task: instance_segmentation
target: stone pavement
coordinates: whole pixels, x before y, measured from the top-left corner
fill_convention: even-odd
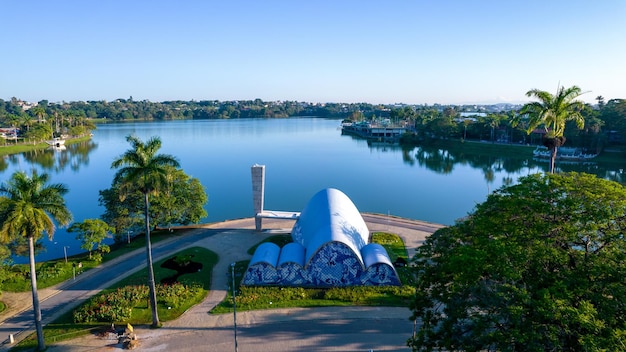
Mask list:
[[[150,329],[146,327],[134,327],[140,342],[139,350],[166,351],[171,340],[183,336],[185,331],[209,331],[213,328],[227,330],[233,327],[233,314],[213,315],[208,312],[225,298],[229,279],[229,268],[232,262],[249,259],[250,255],[246,253],[247,249],[269,236],[280,233],[290,233],[294,220],[263,220],[263,231],[259,232],[254,231],[254,218],[246,218],[206,225],[202,228],[217,229],[223,230],[190,245],[205,247],[217,253],[220,259],[214,269],[210,292],[204,301],[190,309],[177,319],[163,323],[163,327],[159,329]],[[338,319],[361,319],[374,317],[378,319],[401,319],[407,322],[410,315],[408,308],[372,307],[329,307],[325,308],[299,308],[241,312],[237,312],[237,326],[265,324],[294,320],[325,320]],[[424,222],[373,214],[362,214],[371,232],[384,231],[397,234],[403,238],[411,256],[428,235],[443,226]],[[48,345],[48,351],[107,351],[121,349],[121,345],[113,341],[90,335],[79,338]],[[232,350],[231,345],[222,350]],[[45,297],[40,290],[40,297]],[[219,350],[216,345],[212,350]]]

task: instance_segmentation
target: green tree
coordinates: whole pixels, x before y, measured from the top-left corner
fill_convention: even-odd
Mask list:
[[[123,241],[122,235],[135,227],[141,226],[144,221],[143,196],[138,190],[131,194],[127,192],[123,195],[120,190],[120,185],[112,184],[111,188],[99,191],[99,204],[105,208],[105,213],[100,217],[111,226],[115,228],[115,241],[119,242]]]
[[[197,223],[203,218],[207,216],[204,206],[208,199],[205,191],[198,179],[192,178],[179,169],[169,168],[167,179],[167,183],[151,203],[152,215],[155,221],[155,225],[168,227],[172,224],[180,224],[184,225],[192,223]]]
[[[152,327],[160,326],[157,309],[156,288],[154,276],[150,235],[150,194],[156,194],[167,182],[167,173],[168,167],[179,167],[179,163],[175,157],[165,154],[156,154],[162,145],[159,137],[152,137],[145,143],[135,136],[130,135],[126,138],[132,147],[113,161],[112,168],[118,169],[114,177],[113,183],[121,186],[122,194],[138,190],[143,194],[145,209],[144,217],[145,221],[146,248],[148,275],[148,282],[150,293],[150,300],[152,312]]]
[[[35,144],[41,141],[46,140],[51,138],[53,133],[51,126],[47,124],[43,123],[38,123],[25,133],[26,138],[32,139],[34,145]]]
[[[611,99],[601,107],[599,118],[603,120],[605,124],[605,128],[610,137],[609,142],[619,142],[620,139],[626,138],[626,99]],[[621,136],[621,138],[615,140],[615,136]]]
[[[592,174],[537,174],[520,178],[518,184],[496,190],[464,220],[436,232],[417,250],[414,260],[417,282],[415,299],[411,306],[413,317],[421,321],[422,327],[408,343],[415,351],[448,350],[487,351],[623,351],[626,344],[626,240],[623,234],[626,227],[626,188],[618,183],[596,178]]]
[[[490,129],[490,139],[493,144],[496,139],[495,130],[499,127],[502,122],[506,120],[506,115],[498,114],[494,114],[492,113],[485,116],[479,117],[480,123]]]
[[[536,89],[530,90],[525,94],[529,97],[534,97],[540,100],[525,104],[520,111],[519,117],[527,116],[528,120],[527,133],[530,134],[538,126],[543,125],[546,131],[546,136],[544,140],[544,144],[551,152],[550,173],[554,173],[554,166],[557,155],[558,147],[562,146],[565,142],[564,134],[566,122],[571,120],[576,122],[577,127],[581,130],[584,126],[584,119],[580,112],[585,107],[582,101],[576,100],[582,93],[580,87],[574,86],[567,89],[560,85],[556,95]]]
[[[353,122],[358,122],[364,120],[364,116],[362,112],[358,110],[354,111],[353,111],[347,119]]]
[[[27,114],[23,114],[21,115],[15,115],[19,117],[19,122],[22,126],[26,126],[26,130],[27,132],[30,131],[30,128],[33,124],[34,122],[33,117]]]
[[[54,221],[61,226],[65,226],[70,223],[72,216],[65,204],[64,196],[69,190],[62,184],[48,184],[48,175],[44,173],[39,175],[34,171],[30,177],[23,172],[15,172],[9,180],[0,186],[0,221],[2,225],[0,229],[0,238],[5,242],[10,242],[22,237],[28,239],[31,283],[34,316],[39,350],[45,350],[45,345],[42,327],[41,314],[37,289],[37,283],[35,265],[35,251],[34,244],[45,232],[51,240],[56,230]]]
[[[6,121],[14,128],[19,126],[21,121],[21,117],[20,115],[12,114],[8,114],[6,117]]]
[[[170,167],[167,172],[167,181],[158,194],[152,195],[150,202],[150,215],[153,226],[168,227],[172,224],[186,225],[192,223],[197,223],[207,215],[204,206],[208,199],[204,188],[198,179],[190,177],[181,170]],[[120,202],[121,195],[119,185],[114,184],[108,189],[100,191],[100,203],[105,209],[102,219],[116,228],[119,235],[115,240],[120,241],[124,239],[122,235],[137,224],[143,222],[143,196],[138,190],[132,193],[125,193],[124,200]]]
[[[101,253],[107,253],[111,250],[108,245],[102,243],[110,234],[115,232],[115,228],[111,227],[105,222],[99,219],[87,219],[82,222],[78,222],[74,223],[68,228],[68,232],[73,233],[73,232],[77,233],[76,239],[81,240],[81,248],[89,252],[89,259],[92,259],[92,251],[94,247]]]
[[[41,105],[38,105],[29,110],[33,115],[33,116],[37,117],[37,121],[40,123],[44,121],[47,114],[46,115],[46,111],[45,107]]]

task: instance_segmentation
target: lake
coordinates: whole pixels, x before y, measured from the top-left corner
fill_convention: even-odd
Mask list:
[[[124,137],[133,134],[144,140],[157,135],[162,139],[161,153],[172,154],[179,159],[182,169],[191,176],[198,178],[205,188],[209,198],[206,208],[209,216],[202,222],[213,222],[253,216],[251,174],[251,166],[257,164],[266,165],[265,210],[300,211],[317,191],[329,187],[337,188],[349,196],[360,211],[392,215],[448,225],[465,216],[493,190],[505,184],[514,183],[519,176],[546,171],[549,163],[542,161],[486,157],[456,154],[440,149],[414,148],[405,150],[393,145],[372,143],[341,133],[340,120],[316,118],[290,118],[283,119],[197,120],[100,124],[89,142],[69,146],[63,151],[47,150],[8,156],[0,160],[1,180],[6,181],[14,171],[35,169],[49,173],[52,181],[64,183],[70,190],[65,200],[76,221],[99,217],[104,211],[98,204],[98,190],[109,188],[115,171],[110,168],[111,162],[130,147]],[[59,228],[53,241],[42,240],[47,251],[36,256],[38,261],[62,257],[64,245],[69,255],[83,251],[73,235]],[[571,164],[558,164],[562,171],[586,171],[607,178],[622,178],[622,172],[591,163]],[[27,258],[17,258],[15,262],[26,262]]]

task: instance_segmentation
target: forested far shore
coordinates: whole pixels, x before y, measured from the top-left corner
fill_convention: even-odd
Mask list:
[[[7,129],[24,140],[41,141],[54,135],[81,136],[96,128],[94,122],[141,121],[156,121],[194,119],[284,118],[310,116],[324,118],[334,118],[355,121],[385,120],[408,127],[418,141],[425,138],[475,140],[509,143],[541,144],[541,135],[529,135],[525,129],[525,125],[512,123],[520,111],[522,105],[508,104],[480,105],[429,105],[346,103],[312,103],[292,101],[277,101],[267,102],[260,99],[233,101],[202,100],[152,102],[147,100],[119,99],[112,101],[93,101],[51,102],[44,100],[37,102],[27,102],[14,97],[9,100],[0,100],[0,128],[4,129],[0,138],[9,138]],[[626,99],[613,99],[606,102],[598,95],[596,104],[584,104],[581,114],[584,119],[584,128],[580,130],[568,122],[564,135],[568,146],[584,149],[596,153],[611,145],[623,145],[626,134]]]
[[[368,116],[381,116],[388,117],[392,106],[378,105],[363,103],[328,103],[320,104],[292,101],[266,102],[259,99],[246,101],[219,101],[215,100],[197,101],[175,101],[153,102],[147,100],[135,101],[131,97],[127,99],[117,99],[113,101],[80,101],[55,103],[44,100],[37,102],[26,102],[16,98],[5,101],[0,99],[0,119],[11,115],[20,116],[25,114],[35,116],[42,111],[32,112],[33,109],[41,108],[45,109],[45,114],[50,115],[61,113],[77,117],[115,121],[142,120],[216,119],[241,118],[281,118],[295,116],[315,116],[333,118],[343,118],[358,110]]]

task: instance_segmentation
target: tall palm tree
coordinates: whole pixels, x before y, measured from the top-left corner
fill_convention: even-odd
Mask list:
[[[492,113],[482,117],[481,118],[481,119],[484,125],[490,128],[490,139],[492,143],[495,143],[495,129],[499,127],[502,121],[506,120],[506,116],[499,114]]]
[[[530,90],[525,94],[529,97],[534,97],[540,100],[525,104],[520,111],[519,117],[528,116],[528,122],[527,133],[530,134],[537,126],[544,125],[546,132],[543,144],[551,151],[550,169],[550,173],[554,173],[554,166],[557,155],[558,147],[562,146],[565,142],[564,133],[566,122],[571,120],[575,121],[579,130],[584,127],[584,119],[580,112],[584,107],[584,102],[575,99],[583,94],[580,88],[575,85],[567,89],[560,85],[555,96],[547,92],[536,89]]]
[[[37,105],[31,109],[31,112],[37,117],[38,121],[38,122],[42,122],[45,119],[46,113],[45,107],[41,106],[42,105]]]
[[[156,288],[154,276],[150,235],[149,204],[149,195],[157,192],[163,186],[167,184],[167,171],[169,166],[179,167],[179,163],[174,156],[157,153],[161,146],[161,140],[157,137],[152,137],[145,143],[135,136],[129,135],[126,139],[133,147],[113,161],[112,168],[119,168],[114,177],[113,184],[119,184],[122,194],[128,194],[138,189],[144,196],[145,206],[145,219],[146,249],[148,273],[148,280],[153,321],[151,326],[156,327],[160,325],[157,309]]]
[[[39,175],[34,171],[30,177],[23,172],[15,172],[9,181],[0,185],[0,221],[2,225],[0,229],[0,239],[4,241],[10,241],[24,236],[28,241],[33,308],[39,350],[45,349],[41,314],[37,289],[37,283],[35,267],[35,255],[34,244],[45,232],[51,240],[55,232],[55,221],[60,226],[68,225],[72,221],[72,216],[66,205],[63,197],[69,190],[62,184],[51,184],[47,185],[48,175],[44,173]]]

